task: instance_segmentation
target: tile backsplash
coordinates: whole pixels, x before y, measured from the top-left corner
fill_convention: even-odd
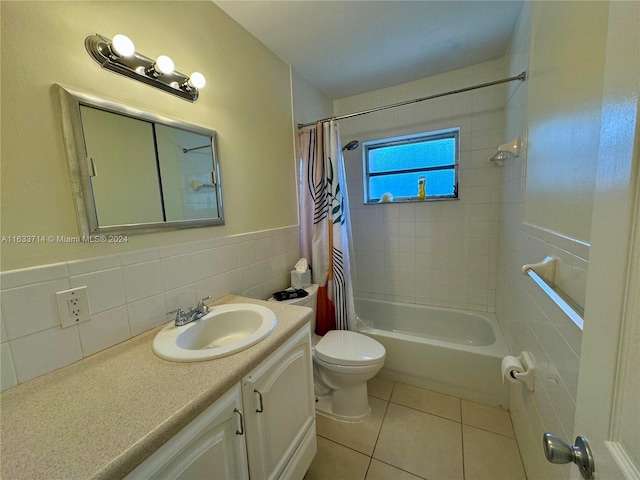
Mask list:
[[[0,377],[2,390],[31,379],[86,357],[169,321],[168,311],[194,306],[199,299],[209,296],[216,299],[228,294],[238,294],[253,298],[266,299],[274,292],[289,287],[289,272],[300,256],[298,226],[271,230],[73,261],[0,273],[1,302],[0,331]],[[55,293],[79,286],[87,286],[92,320],[65,329],[61,329]]]

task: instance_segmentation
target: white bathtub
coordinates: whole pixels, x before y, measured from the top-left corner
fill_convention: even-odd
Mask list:
[[[478,402],[503,407],[508,407],[508,387],[503,385],[501,375],[501,360],[508,352],[494,314],[376,300],[364,298],[356,298],[355,303],[357,315],[374,327],[361,328],[361,332],[379,341],[386,348],[386,360],[379,376],[393,380]]]

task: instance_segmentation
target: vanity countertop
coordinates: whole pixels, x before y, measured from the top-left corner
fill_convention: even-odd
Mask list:
[[[6,480],[29,479],[65,480],[80,479],[114,479],[123,477],[203,411],[273,352],[309,320],[311,309],[228,295],[213,304],[251,303],[264,305],[274,311],[278,319],[277,328],[264,340],[248,349],[229,356],[209,361],[190,363],[176,363],[163,360],[154,355],[150,346],[161,326],[87,358],[7,390],[1,395],[1,477]]]

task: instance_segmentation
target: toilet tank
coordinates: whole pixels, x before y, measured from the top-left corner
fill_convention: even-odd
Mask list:
[[[308,296],[302,298],[298,298],[279,302],[272,296],[267,300],[270,301],[287,304],[299,306],[309,307],[313,310],[313,314],[311,322],[311,331],[315,333],[316,320],[317,304],[317,300],[318,284],[312,284],[304,289],[304,290],[308,292]]]

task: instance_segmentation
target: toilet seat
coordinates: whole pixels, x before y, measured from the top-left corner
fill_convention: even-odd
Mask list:
[[[361,366],[378,364],[384,361],[386,352],[384,346],[375,340],[365,335],[355,332],[343,330],[331,330],[316,344],[315,351],[315,357],[325,363],[337,365],[349,366]]]

